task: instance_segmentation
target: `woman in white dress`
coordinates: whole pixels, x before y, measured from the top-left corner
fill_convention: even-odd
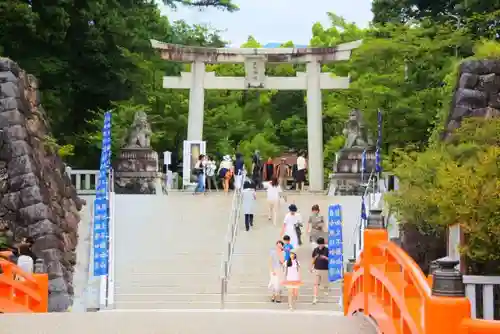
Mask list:
[[[285,217],[283,227],[281,233],[281,238],[285,235],[290,236],[290,243],[295,250],[299,245],[299,241],[298,236],[296,230],[296,226],[300,226],[302,224],[301,217],[299,213],[297,213],[297,207],[294,203],[289,206],[289,211]]]
[[[277,217],[277,212],[279,205],[279,203],[280,195],[282,191],[280,186],[279,185],[277,178],[273,178],[271,182],[269,184],[267,188],[267,199],[269,207],[269,212],[268,219],[273,221],[273,224],[276,225]]]

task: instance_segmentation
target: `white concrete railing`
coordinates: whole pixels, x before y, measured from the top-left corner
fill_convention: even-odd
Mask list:
[[[477,318],[477,307],[478,307],[476,299],[476,288],[479,286],[482,296],[482,319],[489,320],[494,320],[495,300],[494,290],[494,286],[500,286],[500,276],[471,276],[465,275],[463,277],[463,281],[466,287],[466,295],[469,300],[471,304],[471,312],[472,318]]]
[[[91,195],[95,194],[96,190],[97,179],[99,174],[99,170],[80,170],[68,169],[70,176],[72,184],[75,186],[76,190],[79,195]]]

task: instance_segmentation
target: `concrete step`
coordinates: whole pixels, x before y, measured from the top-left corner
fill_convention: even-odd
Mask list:
[[[133,302],[125,301],[116,302],[115,307],[116,309],[123,310],[129,309],[130,310],[140,309],[147,310],[202,310],[213,309],[211,310],[221,309],[220,297],[218,301],[137,301]],[[269,300],[253,301],[228,301],[224,303],[224,309],[235,310],[288,310],[288,305],[286,300],[284,297],[282,303],[273,303]],[[296,305],[297,310],[326,311],[340,311],[341,309],[338,303],[325,303],[321,301],[314,305],[312,305],[311,300],[299,300]]]
[[[178,293],[174,294],[156,293],[132,294],[116,294],[115,299],[117,303],[124,302],[130,303],[135,302],[170,302],[219,302],[221,297],[220,293],[192,293],[188,294]]]
[[[226,295],[225,300],[229,302],[242,302],[240,303],[247,302],[264,302],[270,300],[270,293],[265,293],[261,292],[260,294],[236,294],[230,293]],[[323,303],[339,303],[340,295],[334,296],[336,295],[330,295],[326,296],[322,296],[317,300]],[[298,299],[299,302],[309,303],[313,301],[313,296],[312,292],[305,294],[301,292]],[[282,298],[283,302],[288,301],[285,290]]]
[[[155,293],[162,294],[177,294],[206,293],[219,293],[221,290],[221,283],[216,284],[214,283],[210,284],[206,284],[194,283],[195,284],[173,285],[151,285],[153,286],[145,285],[120,285],[115,288],[115,294],[151,294]]]
[[[255,294],[259,294],[265,291],[269,291],[268,287],[267,285],[251,286],[243,286],[235,285],[230,282],[228,285],[228,293]],[[342,291],[340,287],[333,287],[328,290],[329,295],[337,296],[341,295]],[[302,286],[300,289],[300,293],[308,294],[312,294],[313,288],[312,284],[309,286]],[[324,294],[325,290],[321,289],[319,294]]]
[[[117,274],[115,280],[117,285],[124,283],[137,283],[146,285],[151,284],[159,284],[167,282],[171,283],[176,282],[184,283],[195,282],[215,281],[219,281],[220,276],[218,271],[211,273],[188,272],[174,273],[162,273],[128,274]]]

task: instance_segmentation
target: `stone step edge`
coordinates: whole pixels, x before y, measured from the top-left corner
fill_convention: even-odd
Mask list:
[[[289,310],[271,309],[262,308],[264,309],[119,309],[101,310],[98,312],[110,312],[133,313],[216,313],[220,312],[233,313],[274,313],[291,314]],[[331,310],[295,310],[292,314],[302,313],[323,315],[332,316],[344,316],[344,313],[341,311]]]

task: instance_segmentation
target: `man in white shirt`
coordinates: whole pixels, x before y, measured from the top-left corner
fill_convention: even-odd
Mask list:
[[[306,159],[304,158],[303,153],[300,153],[298,157],[296,162],[297,166],[296,179],[296,190],[298,191],[302,191],[304,190],[305,176],[307,165]]]

